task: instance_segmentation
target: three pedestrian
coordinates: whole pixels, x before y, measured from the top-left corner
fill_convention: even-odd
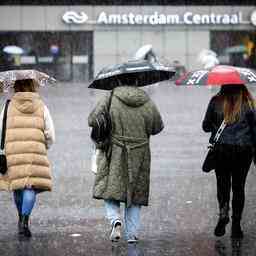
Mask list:
[[[95,179],[93,191],[93,197],[96,199],[104,200],[106,215],[111,225],[110,240],[115,241],[119,241],[124,227],[126,240],[129,242],[137,242],[140,223],[141,206],[148,206],[150,181],[150,136],[160,133],[164,126],[161,116],[157,108],[146,92],[136,86],[135,80],[128,77],[119,80],[120,86],[113,89],[111,93],[99,101],[96,107],[89,116],[88,121],[90,127],[96,126],[97,116],[103,109],[109,109],[112,122],[112,129],[111,134],[106,151],[106,156],[101,159]],[[124,222],[120,212],[120,204],[125,203]],[[96,145],[96,147],[101,147],[101,145]]]
[[[160,133],[164,126],[161,116],[157,108],[146,92],[138,88],[136,82],[129,76],[119,79],[119,86],[113,89],[111,93],[99,101],[96,107],[89,115],[88,122],[91,127],[96,126],[97,117],[102,110],[109,111],[112,125],[111,136],[104,145],[96,143],[96,147],[104,151],[105,155],[99,163],[93,190],[93,197],[104,201],[107,217],[111,225],[110,240],[119,241],[122,235],[123,228],[128,242],[137,242],[140,223],[141,206],[148,206],[150,181],[150,136]],[[14,89],[14,94],[11,99],[7,114],[5,150],[8,167],[7,174],[0,178],[0,189],[13,191],[19,218],[18,224],[19,234],[30,237],[29,220],[38,192],[51,191],[52,187],[50,165],[47,155],[47,150],[55,140],[55,134],[53,122],[48,109],[40,97],[37,91],[38,84],[32,79],[15,80]],[[214,232],[216,236],[224,236],[226,226],[229,222],[230,192],[233,191],[232,208],[232,221],[231,238],[243,238],[241,222],[245,199],[245,187],[247,175],[253,158],[256,144],[256,115],[254,99],[244,84],[227,84],[222,86],[218,94],[211,99],[203,122],[203,128],[205,132],[211,132],[210,142],[213,142],[215,135],[223,121],[226,125],[216,145],[217,155],[217,166],[215,171],[217,182],[217,197],[219,205],[219,219]],[[120,210],[121,203],[125,204],[124,221],[121,215]],[[0,116],[0,128],[2,127],[4,108]]]
[[[216,146],[216,167],[215,171],[217,182],[217,196],[219,207],[219,219],[214,231],[215,236],[223,236],[225,233],[225,229],[230,220],[229,216],[230,204],[230,196],[231,188],[233,193],[232,204],[232,219],[231,238],[243,238],[243,233],[241,226],[241,222],[245,199],[245,187],[247,175],[252,161],[256,144],[256,115],[254,99],[244,84],[227,84],[222,86],[220,90],[210,101],[202,125],[203,131],[211,133],[210,143],[212,143],[217,132],[223,121],[226,125],[220,136]]]
[[[35,203],[37,194],[41,192],[52,190],[52,177],[50,164],[47,155],[47,151],[55,140],[55,134],[54,125],[49,110],[41,98],[37,90],[39,85],[34,79],[21,79],[14,82],[14,94],[11,98],[7,113],[6,128],[6,134],[4,151],[6,156],[8,169],[6,174],[0,177],[0,190],[13,191],[14,199],[17,208],[18,216],[18,231],[21,236],[31,237],[31,232],[29,226],[29,218]],[[3,108],[0,118],[0,128],[2,128],[4,110]]]

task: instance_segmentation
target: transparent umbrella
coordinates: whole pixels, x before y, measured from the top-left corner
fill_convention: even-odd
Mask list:
[[[155,52],[154,53],[153,48],[151,44],[146,44],[148,45],[144,45],[137,50],[133,58],[133,60],[146,60],[150,62],[158,62]]]
[[[200,64],[201,64],[204,69],[210,69],[219,64],[219,59],[218,61],[217,55],[214,51],[207,49],[203,49],[199,54],[197,59]]]
[[[24,53],[24,50],[20,47],[13,45],[8,45],[10,46],[6,46],[3,48],[3,52],[10,54],[13,54],[20,55]]]
[[[8,71],[0,72],[0,84],[3,90],[5,91],[9,88],[14,86],[15,82],[15,81],[20,80],[31,79],[38,83],[39,86],[44,86],[48,84],[54,83],[57,81],[52,77],[51,77],[45,73],[35,70],[10,70]]]

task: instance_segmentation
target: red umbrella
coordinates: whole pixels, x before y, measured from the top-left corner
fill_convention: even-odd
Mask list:
[[[251,69],[245,68],[236,67],[232,66],[219,65],[209,70],[197,70],[189,72],[184,75],[178,79],[175,83],[177,85],[194,85],[198,86],[203,85],[214,85],[218,86],[228,84],[251,84],[256,83],[256,71]]]

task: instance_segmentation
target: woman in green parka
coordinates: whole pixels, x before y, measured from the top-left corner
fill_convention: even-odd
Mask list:
[[[98,171],[95,178],[95,182],[93,190],[93,197],[96,199],[103,199],[105,203],[106,213],[109,220],[112,226],[110,238],[113,241],[118,241],[121,237],[121,232],[123,224],[120,215],[120,202],[125,203],[125,215],[124,217],[126,238],[128,242],[136,242],[138,239],[138,230],[140,222],[140,212],[141,206],[148,206],[148,202],[150,182],[150,136],[160,133],[164,126],[159,112],[155,105],[146,92],[132,85],[130,79],[120,81],[124,85],[114,89],[110,98],[110,94],[99,101],[96,107],[89,116],[88,120],[89,126],[93,127],[96,121],[96,117],[102,110],[107,108],[111,98],[110,112],[112,123],[112,134],[106,154],[99,162]]]

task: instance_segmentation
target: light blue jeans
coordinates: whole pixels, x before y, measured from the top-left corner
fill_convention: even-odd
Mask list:
[[[138,230],[140,226],[140,214],[141,206],[139,205],[133,205],[130,207],[126,207],[125,205],[124,216],[124,221],[125,225],[124,227],[126,239],[134,239],[134,237],[138,237]],[[123,223],[120,214],[120,202],[115,200],[105,200],[105,206],[107,218],[113,226],[115,222],[119,220]]]
[[[24,189],[20,190],[15,190],[13,194],[14,194],[14,200],[19,214],[22,215],[30,215],[34,206],[36,199],[36,191],[32,189]]]

